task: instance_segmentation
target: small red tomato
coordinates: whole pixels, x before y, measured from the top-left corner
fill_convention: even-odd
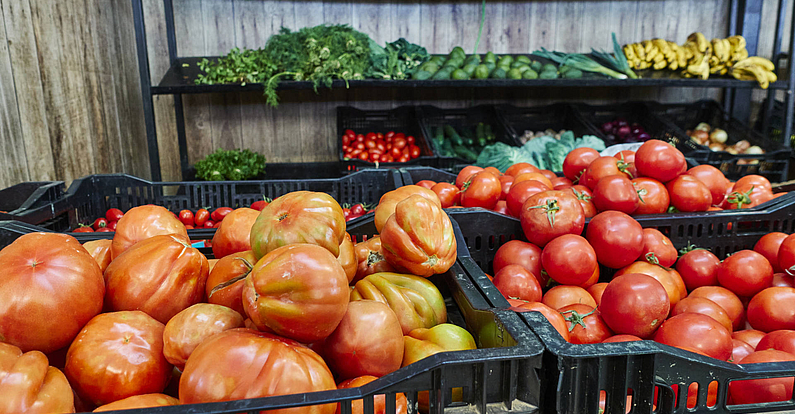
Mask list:
[[[365,136],[362,134],[357,134],[356,137],[356,141],[359,143],[363,143],[365,139]]]
[[[393,144],[394,147],[399,149],[401,150],[405,148],[407,144],[405,138],[396,136],[394,139]]]
[[[214,228],[215,224],[216,223],[211,220],[208,220],[204,222],[204,224],[200,227],[205,228]]]
[[[395,133],[394,131],[390,131],[385,134],[385,138],[390,139],[392,139],[394,137]]]
[[[436,182],[429,180],[422,180],[418,182],[417,181],[416,185],[430,189],[435,185],[437,184]]]
[[[181,210],[179,213],[179,219],[182,223],[186,225],[190,225],[194,224],[194,213],[190,210]]]
[[[411,159],[410,158],[408,155],[401,155],[398,161],[402,163],[407,162]]]
[[[420,157],[421,153],[420,149],[418,146],[411,144],[409,147],[409,154],[412,159]]]
[[[264,200],[257,201],[253,203],[252,204],[250,208],[251,208],[258,211],[262,211],[266,205],[267,206],[269,204],[269,200],[268,199],[264,199]]]
[[[396,159],[400,157],[402,153],[401,150],[401,148],[397,148],[399,147],[393,145],[393,146],[390,151],[390,155]]]
[[[373,162],[382,162],[381,159],[381,154],[376,152],[372,152],[370,156],[370,161]]]
[[[108,222],[107,218],[102,217],[101,218],[97,218],[93,224],[92,227],[95,231],[99,229],[99,228],[103,228],[107,226]]]
[[[185,225],[186,229],[191,230],[189,229],[194,229],[196,228],[192,225]]]
[[[118,221],[124,214],[120,209],[116,208],[111,208],[106,211],[105,218],[109,221],[107,222]]]
[[[406,137],[406,140],[408,144],[415,144],[416,141],[414,136],[409,135],[409,136]]]
[[[369,153],[366,151],[362,151],[358,156],[359,159],[364,161],[368,161],[369,159]]]
[[[357,142],[357,144],[353,147],[356,149],[364,151],[366,148],[366,146],[364,142]]]
[[[213,211],[211,215],[211,219],[216,222],[220,222],[224,219],[226,215],[227,215],[234,210],[233,209],[229,207],[220,207]]]
[[[76,233],[90,232],[94,232],[94,230],[89,226],[81,223],[78,228],[74,229],[73,232]]]
[[[342,140],[343,146],[345,146],[349,145],[350,141],[350,136],[346,135],[343,135]]]
[[[207,221],[210,219],[210,214],[208,210],[206,209],[200,209],[195,213],[194,220],[194,225],[197,227],[202,227],[205,223]]]
[[[366,213],[366,209],[364,207],[361,203],[358,203],[351,206],[350,211],[351,215],[361,216],[362,215]]]
[[[110,221],[106,227],[114,231],[116,230],[116,228],[118,221]]]
[[[380,140],[383,140],[385,136],[384,135],[383,133],[379,132],[377,133],[376,134],[376,138]]]
[[[354,136],[355,136],[355,132],[354,131],[350,129],[346,129],[345,134],[345,135]]]
[[[114,230],[112,230],[107,227],[100,227],[94,232],[114,232]]]
[[[372,132],[365,134],[365,140],[372,140],[376,139],[376,134]]]

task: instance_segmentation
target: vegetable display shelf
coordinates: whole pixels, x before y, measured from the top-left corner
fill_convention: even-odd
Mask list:
[[[415,413],[419,392],[429,391],[429,414],[441,414],[447,409],[462,414],[506,413],[531,414],[538,411],[541,384],[538,377],[543,351],[540,341],[512,311],[490,310],[492,306],[457,263],[448,272],[434,276],[429,279],[437,286],[445,299],[449,322],[466,328],[474,337],[479,349],[436,354],[389,374],[361,387],[356,388],[196,405],[158,408],[156,412],[164,414],[191,412],[212,413],[232,413],[308,406],[329,403],[342,403],[341,413],[351,413],[350,401],[364,399],[364,414],[374,414],[374,396],[386,394],[386,413],[394,412],[396,394],[403,393],[409,400],[410,413]],[[0,248],[24,234],[35,231],[35,227],[17,222],[0,222]],[[347,230],[353,238],[361,239],[375,235],[374,220],[370,218],[348,226]],[[73,233],[80,242],[112,237],[113,233]],[[459,243],[459,256],[467,257],[466,245]],[[461,389],[460,398],[453,401],[453,391],[456,387]],[[150,410],[128,411],[132,414],[155,412]],[[212,250],[202,248],[203,253],[212,258]],[[460,235],[457,224],[452,222],[458,239]]]
[[[650,109],[670,124],[680,129],[677,135],[683,137],[683,142],[679,143],[677,147],[685,146],[693,149],[698,155],[690,155],[701,164],[711,165],[721,170],[728,179],[735,180],[745,175],[756,174],[764,176],[772,181],[779,181],[787,179],[788,163],[791,153],[791,149],[778,142],[759,134],[724,112],[717,102],[708,100],[687,104],[649,104]],[[742,140],[746,140],[753,146],[760,146],[765,154],[738,154],[734,155],[725,151],[713,151],[706,147],[696,143],[688,137],[686,131],[695,129],[698,124],[703,122],[708,124],[713,128],[720,128],[727,132],[728,138],[725,145],[734,144]]]
[[[249,207],[253,202],[268,198],[273,199],[290,192],[304,190],[328,193],[340,203],[377,203],[383,194],[402,186],[402,181],[398,172],[388,169],[367,169],[338,178],[296,179],[249,181],[154,182],[123,174],[92,175],[74,181],[64,196],[50,202],[31,213],[24,213],[31,218],[28,222],[50,230],[64,232],[77,227],[79,223],[87,224],[104,215],[108,208],[118,208],[125,212],[133,207],[149,204],[160,205],[175,213],[183,209],[195,210],[208,207]]]
[[[526,131],[543,131],[550,129],[557,131],[564,130],[571,130],[578,139],[584,135],[600,135],[582,117],[572,106],[566,103],[556,103],[551,105],[532,107],[518,107],[511,105],[497,105],[497,114],[505,125],[507,130],[517,141],[521,146],[521,138]],[[610,147],[613,143],[600,136],[605,141],[605,145]]]
[[[17,220],[29,223],[36,223],[47,219],[50,212],[50,205],[64,195],[66,189],[64,183],[60,181],[46,181],[42,182],[25,182],[0,190],[0,220]]]
[[[521,312],[520,316],[541,339],[546,350],[542,370],[541,410],[546,413],[575,414],[624,413],[627,395],[631,394],[632,412],[680,413],[695,412],[687,409],[687,393],[675,394],[674,389],[685,390],[694,382],[698,384],[697,412],[734,413],[761,413],[795,409],[795,401],[726,407],[728,383],[733,380],[792,376],[795,371],[795,362],[736,365],[650,341],[604,344],[575,345],[565,341],[542,315],[535,312]],[[669,231],[674,245],[679,248],[690,242],[709,248],[721,258],[734,251],[749,248],[764,234],[775,231],[793,232],[795,211],[792,200],[763,211],[737,213],[697,220],[705,227],[713,226],[724,228],[723,234],[709,236],[691,216],[689,225],[682,221],[670,226]],[[496,213],[471,209],[456,209],[448,212],[460,225],[472,259],[461,261],[470,278],[481,287],[489,282],[484,272],[491,273],[494,254],[501,245],[512,239],[524,239],[522,228],[518,220]],[[715,380],[718,384],[716,407],[707,407],[708,387]],[[501,296],[485,296],[496,309],[507,309],[510,304]],[[612,272],[601,268],[601,281],[609,281]],[[655,222],[640,222],[645,227],[667,222],[660,216]],[[606,394],[604,412],[600,408],[600,391]],[[754,228],[749,232],[740,229],[747,227]],[[733,229],[725,230],[732,223]]]

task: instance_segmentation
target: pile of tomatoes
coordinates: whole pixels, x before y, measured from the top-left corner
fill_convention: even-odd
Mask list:
[[[407,136],[401,132],[395,133],[393,130],[386,133],[377,132],[379,133],[370,132],[366,134],[356,133],[348,128],[342,138],[342,147],[344,160],[357,159],[364,161],[375,163],[407,162],[421,156],[421,149],[417,144],[414,136],[410,135]]]
[[[25,381],[0,381],[0,412],[52,413],[137,408],[221,401],[357,387],[438,352],[475,349],[474,337],[464,328],[448,323],[445,299],[428,277],[447,271],[457,259],[457,249],[451,221],[433,192],[403,187],[383,196],[373,219],[379,234],[355,244],[347,230],[343,209],[329,194],[304,191],[289,193],[270,202],[259,211],[249,208],[221,210],[214,237],[211,260],[189,244],[186,220],[157,205],[132,207],[118,219],[113,238],[80,243],[68,234],[28,233],[0,251],[0,378],[25,378]],[[308,414],[332,414],[340,410],[335,403],[304,408]],[[392,394],[398,414],[407,413],[406,395]],[[376,412],[384,412],[385,396],[375,396]],[[428,392],[418,394],[420,408],[428,405]],[[363,401],[353,401],[353,413],[363,413]]]
[[[517,311],[537,311],[542,313],[566,341],[576,344],[651,340],[721,360],[740,364],[783,361],[795,361],[795,282],[790,274],[795,267],[795,235],[772,233],[762,237],[753,249],[739,251],[722,260],[709,251],[690,246],[679,253],[668,238],[656,229],[643,229],[635,219],[623,212],[612,210],[597,213],[585,227],[586,214],[579,199],[571,192],[563,190],[546,190],[530,196],[522,205],[518,214],[525,239],[509,241],[499,248],[493,260],[493,283]],[[789,400],[792,394],[793,377],[779,379],[731,382],[728,390],[734,404],[741,404]],[[599,283],[601,270],[616,269],[609,281]],[[715,389],[710,391],[713,406],[717,393]]]
[[[515,217],[519,216],[522,204],[531,196],[549,190],[564,191],[576,197],[587,219],[603,211],[619,211],[630,215],[659,214],[669,212],[700,212],[754,207],[786,193],[773,194],[771,183],[764,177],[755,174],[743,177],[736,182],[729,181],[719,169],[708,165],[699,165],[688,170],[683,154],[670,144],[657,140],[649,140],[636,152],[622,151],[614,156],[602,156],[592,148],[578,148],[569,153],[564,161],[562,178],[548,170],[541,170],[528,163],[514,164],[503,173],[493,167],[482,168],[475,166],[464,167],[459,173],[454,184],[424,180],[416,184],[436,191],[444,208],[457,207],[480,207]]]

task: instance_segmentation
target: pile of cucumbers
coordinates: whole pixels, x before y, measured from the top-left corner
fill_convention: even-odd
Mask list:
[[[467,55],[461,47],[455,47],[448,56],[440,55],[435,55],[419,67],[411,78],[415,80],[452,80],[487,79],[554,79],[562,77],[572,79],[582,77],[582,71],[564,65],[559,67],[553,63],[543,63],[523,55],[516,56],[504,55],[498,58],[493,52],[489,52],[484,55]]]
[[[443,157],[456,157],[461,158],[469,162],[474,162],[484,147],[495,142],[496,137],[490,124],[478,123],[473,130],[467,127],[459,127],[458,129],[448,124],[434,128],[432,142],[438,153]]]

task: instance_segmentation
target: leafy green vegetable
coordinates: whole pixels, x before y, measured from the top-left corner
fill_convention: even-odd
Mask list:
[[[535,51],[533,54],[553,61],[561,65],[565,65],[584,71],[598,73],[611,77],[621,79],[626,79],[627,75],[617,72],[598,63],[584,54],[576,53],[567,54],[562,52],[548,51],[542,47],[541,51]]]
[[[625,55],[619,43],[617,42],[615,33],[612,33],[613,48],[615,56],[603,51],[597,51],[592,48],[592,54],[596,61],[609,68],[625,74],[630,78],[635,79],[639,78],[632,70],[629,65]]]
[[[216,152],[209,155],[195,164],[196,174],[198,178],[208,181],[222,181],[226,180],[237,181],[255,178],[265,171],[265,157],[258,153],[253,152],[247,149],[243,150],[226,150],[218,149]]]
[[[410,78],[416,72],[420,66],[428,60],[430,56],[425,48],[409,42],[402,37],[395,42],[387,43],[386,47],[382,47],[373,41],[369,40],[370,52],[370,67],[366,73],[366,77],[378,79],[396,79],[401,80]]]
[[[503,172],[511,165],[520,162],[528,162],[541,169],[546,169],[557,172],[562,171],[562,164],[567,154],[576,148],[589,147],[601,152],[606,147],[601,139],[591,135],[586,135],[581,138],[575,138],[570,130],[561,135],[560,141],[551,136],[542,136],[529,141],[521,147],[512,147],[502,143],[498,143],[484,147],[477,160],[476,165],[483,167],[493,166]]]

